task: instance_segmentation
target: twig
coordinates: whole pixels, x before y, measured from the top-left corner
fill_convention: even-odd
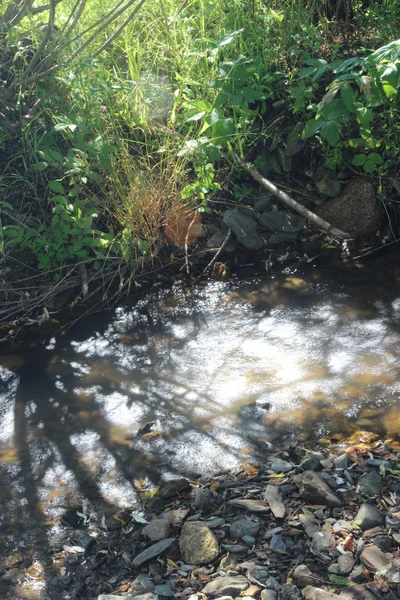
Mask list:
[[[197,283],[201,277],[205,276],[204,275],[208,270],[208,269],[212,267],[216,260],[227,244],[229,240],[232,233],[232,229],[229,229],[227,234],[223,242],[212,259],[204,269],[200,275],[196,278],[195,283]]]
[[[191,229],[196,219],[197,215],[197,211],[195,211],[194,214],[193,218],[190,223],[188,227],[185,239],[185,261],[186,271],[189,276],[190,273],[189,261],[188,256],[188,241],[190,229]]]
[[[297,212],[305,218],[312,222],[322,230],[342,239],[349,239],[350,235],[333,226],[299,203],[287,194],[275,186],[271,181],[266,178],[252,165],[234,154],[237,163],[259,183],[276,197],[283,203],[291,209]]]
[[[385,248],[393,244],[398,243],[400,242],[400,238],[394,240],[393,241],[373,249],[369,251],[354,257],[352,257],[352,260],[356,260],[372,254]]]

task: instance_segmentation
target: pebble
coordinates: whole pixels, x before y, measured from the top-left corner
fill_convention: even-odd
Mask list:
[[[256,513],[265,513],[270,511],[269,507],[263,502],[259,500],[245,499],[234,499],[227,501],[229,505]]]
[[[314,583],[314,578],[312,573],[309,568],[305,565],[298,565],[295,569],[293,575],[293,579],[296,585],[301,589],[305,587]]]
[[[167,538],[169,539],[162,540],[151,546],[145,550],[135,557],[132,563],[134,567],[138,568],[143,564],[149,560],[158,556],[173,546],[177,542],[176,538]]]
[[[286,513],[286,509],[282,501],[282,498],[277,487],[272,485],[267,485],[264,496],[268,503],[275,518],[282,519]]]
[[[358,484],[361,494],[362,494],[369,498],[373,498],[379,494],[382,486],[382,478],[376,471],[372,471],[364,474],[359,478]]]
[[[384,570],[389,569],[392,563],[390,559],[376,546],[372,545],[365,548],[360,557],[361,562],[370,572],[375,573]]]
[[[171,583],[167,583],[165,584],[161,584],[154,587],[154,594],[159,595],[157,596],[171,597],[175,597],[175,592],[172,587]]]
[[[348,467],[349,463],[349,458],[347,453],[343,453],[334,459],[334,465],[336,469],[345,469]]]
[[[265,589],[261,591],[261,595],[260,596],[261,600],[277,600],[278,598],[278,593],[275,591],[271,589]]]
[[[271,470],[275,472],[276,473],[286,473],[292,470],[293,469],[293,465],[287,461],[284,460],[279,458],[275,458],[272,463],[271,466]]]
[[[180,539],[180,548],[184,561],[188,563],[197,565],[211,562],[217,558],[219,554],[219,548],[218,541],[213,532],[207,526],[204,522],[186,522],[183,527]]]
[[[232,523],[229,529],[229,533],[230,537],[234,540],[241,540],[245,535],[253,536],[257,536],[260,528],[260,523],[258,522],[247,519],[239,519]]]
[[[330,506],[339,506],[343,503],[336,494],[335,495],[327,483],[322,479],[319,476],[315,471],[306,471],[301,478],[299,485],[299,491],[302,498],[313,504],[324,504]]]
[[[169,499],[180,494],[181,492],[190,488],[190,484],[188,480],[184,478],[180,478],[178,479],[172,480],[165,483],[159,488],[158,494],[161,498],[165,499]]]
[[[339,570],[339,574],[344,576],[350,574],[354,567],[356,563],[356,561],[351,552],[345,552],[343,555],[339,556],[338,560]]]
[[[286,544],[282,537],[279,534],[275,534],[271,539],[270,544],[270,548],[281,551],[285,552],[286,550]]]
[[[202,590],[202,594],[219,595],[237,596],[248,588],[250,584],[247,578],[243,576],[239,575],[237,576],[231,576],[219,577],[208,583],[206,585]]]
[[[312,545],[313,551],[317,554],[334,549],[336,545],[335,537],[331,534],[325,531],[319,531],[314,534],[312,538]]]
[[[142,529],[142,534],[146,536],[153,541],[159,541],[168,538],[170,531],[170,522],[166,519],[156,519],[152,521]]]
[[[212,510],[212,503],[211,490],[207,488],[202,488],[197,490],[194,503],[197,508],[202,511],[203,515],[208,515]]]
[[[369,504],[364,503],[360,507],[355,517],[355,521],[363,531],[382,525],[385,521],[384,515],[375,507]]]

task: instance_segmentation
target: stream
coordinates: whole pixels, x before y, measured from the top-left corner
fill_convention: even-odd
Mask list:
[[[161,480],[184,475],[194,479],[240,468],[244,464],[260,461],[274,444],[295,444],[320,439],[339,441],[358,430],[372,431],[393,440],[393,447],[400,451],[400,262],[395,255],[348,267],[336,267],[326,270],[310,265],[307,270],[287,272],[279,276],[239,274],[227,282],[213,281],[189,289],[180,281],[167,288],[161,285],[136,302],[122,304],[113,310],[80,320],[70,329],[45,340],[26,341],[25,348],[0,356],[0,531],[1,537],[0,558],[18,551],[33,558],[51,553],[51,537],[63,528],[68,509],[98,519],[119,507],[138,507],[137,490],[157,485]]]

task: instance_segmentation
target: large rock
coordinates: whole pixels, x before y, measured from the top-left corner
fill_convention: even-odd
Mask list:
[[[219,554],[219,547],[217,539],[212,531],[208,528],[206,524],[202,522],[186,522],[182,530],[180,541],[180,548],[184,561],[189,564],[203,564],[211,562],[217,558]]]
[[[233,231],[239,242],[249,250],[260,250],[264,245],[264,241],[257,233],[257,221],[250,216],[238,210],[229,210],[224,213],[223,220],[224,224]]]
[[[381,227],[382,221],[382,212],[380,204],[376,200],[374,187],[369,181],[363,178],[356,178],[351,180],[337,197],[326,201],[315,212],[319,216],[340,229],[347,232],[351,235],[366,235],[375,233]]]
[[[250,587],[250,583],[246,577],[239,575],[237,576],[233,576],[219,577],[208,583],[206,585],[202,590],[202,594],[210,595],[229,596],[235,597]]]
[[[305,228],[307,222],[301,216],[285,211],[277,211],[273,212],[267,212],[262,214],[260,224],[270,230],[286,233],[291,233],[298,232]]]
[[[362,553],[360,557],[360,561],[370,572],[375,573],[383,571],[389,570],[392,564],[390,558],[383,553],[377,546],[373,545],[366,548]]]
[[[321,479],[316,472],[310,470],[305,472],[300,479],[298,486],[300,495],[307,501],[313,504],[321,504],[331,506],[331,507],[340,506],[342,503],[338,496],[333,492],[326,482]]]
[[[370,498],[377,496],[380,492],[382,485],[382,477],[376,471],[370,471],[372,472],[365,473],[361,476],[358,482],[359,487],[362,494]]]
[[[385,521],[384,515],[375,507],[371,505],[363,503],[360,507],[356,515],[355,520],[359,527],[364,531],[371,529],[375,527],[383,525]]]

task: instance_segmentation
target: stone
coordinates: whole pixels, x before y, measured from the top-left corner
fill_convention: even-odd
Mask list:
[[[328,571],[329,573],[338,575],[339,573],[339,564],[337,563],[333,563],[328,567]]]
[[[355,517],[355,520],[359,527],[364,531],[371,529],[375,527],[383,525],[385,521],[384,515],[375,507],[369,504],[363,503],[360,507]]]
[[[270,211],[271,207],[271,200],[270,196],[266,195],[262,195],[264,196],[258,198],[254,203],[253,207],[256,212],[262,213]]]
[[[299,232],[276,232],[268,235],[268,246],[276,246],[280,244],[294,242],[296,241],[299,235]]]
[[[303,123],[297,123],[289,133],[286,140],[286,145],[285,154],[290,157],[295,155],[303,149],[305,145],[305,141],[301,135],[304,127]]]
[[[391,560],[376,546],[372,545],[365,548],[360,557],[360,561],[370,572],[375,573],[383,571],[389,570],[392,564]]]
[[[268,503],[275,518],[282,519],[286,513],[286,509],[282,501],[282,498],[277,487],[272,485],[267,485],[264,496]]]
[[[308,452],[305,458],[301,461],[300,466],[305,470],[311,470],[315,471],[316,469],[320,469],[322,465],[321,461],[324,460],[324,455],[320,454],[321,453]]]
[[[255,536],[259,533],[260,526],[259,522],[254,521],[247,519],[240,519],[233,522],[230,527],[229,532],[230,537],[235,540],[241,540],[245,535]]]
[[[371,592],[363,585],[356,586],[347,588],[340,593],[340,598],[347,600],[376,600],[376,596]]]
[[[314,577],[312,573],[309,568],[305,565],[298,565],[295,569],[293,575],[293,579],[295,584],[301,589],[305,588],[306,586],[311,585],[315,582]]]
[[[212,510],[212,501],[211,490],[208,488],[202,488],[197,490],[194,503],[197,508],[203,512],[203,514],[208,515]]]
[[[154,587],[154,592],[157,596],[170,597],[175,597],[175,592],[172,587],[171,583],[167,582],[169,583],[163,584],[161,584]]]
[[[172,511],[167,511],[161,514],[161,518],[166,519],[173,525],[179,525],[184,521],[188,514],[189,514],[190,510],[189,508],[178,508],[180,509],[170,510]]]
[[[348,577],[353,583],[361,583],[365,581],[364,568],[362,565],[356,565]]]
[[[393,540],[391,536],[387,535],[379,535],[374,538],[373,537],[372,543],[382,550],[384,552],[390,551],[392,549],[393,545]]]
[[[304,528],[306,533],[309,538],[312,538],[315,533],[319,531],[320,531],[320,527],[318,523],[313,516],[306,514],[300,514],[299,519]]]
[[[271,470],[275,472],[276,473],[285,473],[290,471],[293,469],[293,465],[287,461],[284,460],[279,458],[274,458],[274,459],[271,465]]]
[[[305,600],[339,600],[340,596],[334,593],[318,588],[312,586],[308,586],[303,589],[303,593]]]
[[[211,562],[217,558],[219,554],[219,547],[217,539],[212,531],[208,528],[206,524],[202,522],[186,522],[182,530],[180,541],[180,549],[185,563],[198,565]]]
[[[250,583],[246,577],[240,575],[236,576],[232,576],[218,577],[212,581],[208,582],[202,590],[202,594],[217,595],[223,596],[224,595],[235,597],[249,588]]]
[[[149,560],[158,556],[173,546],[176,542],[176,538],[169,538],[162,540],[151,546],[142,552],[133,559],[132,565],[137,568]]]
[[[245,499],[232,499],[227,502],[229,505],[246,510],[250,512],[257,513],[266,513],[270,510],[268,506],[263,502],[259,500]]]
[[[268,589],[264,589],[263,591],[262,589],[260,596],[261,600],[277,600],[278,598],[278,593],[274,590]]]
[[[341,190],[342,186],[341,182],[337,178],[334,172],[329,170],[325,170],[324,174],[320,180],[316,182],[316,188],[318,193],[321,197],[336,198],[339,194]]]
[[[169,481],[163,484],[160,488],[158,494],[160,496],[164,499],[169,499],[175,496],[180,494],[181,492],[190,488],[190,484],[188,480],[184,478],[180,478],[178,479]]]
[[[345,552],[343,555],[339,556],[338,560],[339,570],[339,574],[345,576],[350,574],[354,567],[356,563],[356,561],[351,552]]]
[[[261,218],[262,224],[270,230],[285,233],[293,233],[298,232],[304,229],[306,225],[306,221],[301,216],[285,211],[276,211],[274,212],[263,213]]]
[[[276,534],[274,535],[273,535],[270,541],[270,548],[284,552],[286,551],[286,544],[281,535],[277,534]]]
[[[221,247],[227,235],[227,230],[218,230],[208,239],[205,245],[207,249],[214,250]],[[235,251],[237,246],[237,241],[231,237],[223,249],[223,253],[231,253]]]
[[[334,536],[328,532],[324,531],[319,531],[314,534],[312,538],[312,547],[314,552],[318,554],[322,552],[331,550],[335,548],[336,544]]]
[[[362,494],[370,498],[377,496],[380,492],[382,485],[382,477],[376,471],[372,471],[362,475],[359,480],[358,484],[361,494]]]
[[[334,523],[333,528],[334,533],[346,532],[347,533],[351,532],[355,529],[354,528],[353,524],[349,521],[348,521],[340,519]]]
[[[246,574],[249,580],[253,583],[260,583],[265,584],[265,583],[269,577],[269,573],[267,569],[265,568],[259,567],[255,567],[253,568],[248,570]]]
[[[349,458],[347,453],[343,453],[334,459],[334,464],[336,469],[344,469],[348,467],[349,463]]]
[[[142,529],[142,534],[146,536],[153,541],[159,541],[168,538],[170,531],[170,522],[165,519],[156,519],[152,521]]]
[[[352,235],[362,235],[374,234],[382,226],[382,210],[379,202],[376,200],[374,187],[367,179],[361,178],[354,178],[348,183],[340,194],[335,198],[326,201],[319,207],[315,210],[316,214],[338,228]]]
[[[395,511],[389,513],[386,517],[386,524],[387,528],[388,528],[395,532],[400,531],[400,510],[393,510]]]
[[[279,592],[279,600],[302,600],[303,596],[299,589],[294,585],[290,583],[286,583],[281,586]]]
[[[214,529],[222,527],[225,523],[225,519],[224,519],[221,517],[211,517],[206,521],[205,522],[210,529]]]
[[[313,504],[320,504],[327,505],[332,507],[339,506],[343,503],[336,494],[331,489],[326,482],[321,479],[315,471],[306,471],[301,477],[299,485],[299,492],[302,498]]]
[[[255,219],[239,210],[227,210],[223,216],[223,221],[225,225],[233,231],[239,242],[249,250],[260,250],[264,245],[264,241],[257,233],[257,222]]]

